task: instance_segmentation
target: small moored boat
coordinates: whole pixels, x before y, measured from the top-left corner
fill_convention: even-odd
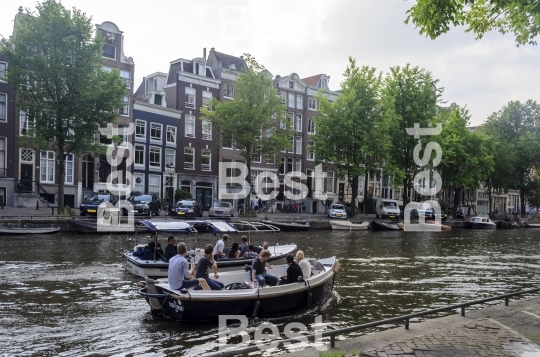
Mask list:
[[[498,221],[496,223],[496,228],[501,229],[511,229],[520,228],[521,226],[514,222]]]
[[[378,221],[372,221],[371,223],[371,227],[373,230],[386,231],[398,231],[402,229],[396,224],[398,223],[390,223]]]
[[[494,229],[496,228],[496,224],[487,217],[474,216],[476,217],[471,217],[470,221],[466,222],[465,223],[465,227],[471,228],[474,229]]]
[[[276,227],[280,229],[280,231],[308,231],[310,226],[308,222],[300,221],[277,221],[263,220],[262,223],[271,225]]]
[[[369,222],[354,223],[346,220],[330,220],[329,222],[331,225],[333,230],[350,230],[348,231],[357,230],[367,230],[369,226]]]
[[[0,234],[20,235],[25,234],[47,234],[57,232],[60,230],[60,227],[0,227]]]
[[[425,221],[425,223],[412,223],[406,227],[410,227],[410,229],[406,229],[405,224],[402,222],[397,223],[397,226],[401,229],[406,231],[410,230],[411,231],[434,231],[451,230],[451,227],[447,225],[444,225],[438,222],[430,220]]]
[[[251,288],[251,273],[243,270],[220,273],[217,280],[223,283],[227,289],[210,291],[196,290],[177,290],[171,289],[166,279],[153,280],[147,279],[139,293],[144,297],[150,306],[153,315],[164,316],[180,321],[196,321],[217,320],[220,315],[244,315],[248,317],[263,317],[286,313],[315,306],[326,300],[330,295],[333,289],[335,275],[339,269],[339,263],[335,257],[310,261],[313,275],[304,282],[267,287]],[[287,265],[282,265],[268,271],[274,275],[286,275]],[[234,290],[228,290],[228,288],[241,285],[244,289]]]

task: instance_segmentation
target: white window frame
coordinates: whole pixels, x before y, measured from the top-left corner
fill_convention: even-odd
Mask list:
[[[296,108],[298,109],[302,109],[303,107],[303,96],[301,95],[297,95],[296,98]]]
[[[308,145],[307,158],[308,161],[315,161],[315,154],[312,152],[310,152],[309,148],[313,146],[313,141],[308,141]]]
[[[74,182],[74,155],[72,154],[67,154],[64,161],[65,165],[65,183],[69,184],[73,184]]]
[[[225,83],[224,85],[224,89],[223,94],[225,98],[229,98],[233,99],[234,97],[234,84],[230,83]]]
[[[143,193],[146,191],[145,188],[145,174],[143,173],[133,173],[134,191]],[[138,184],[136,181],[139,177],[141,180],[140,184],[139,182]]]
[[[209,149],[202,149],[201,152],[201,171],[211,171],[211,155],[212,157],[211,150]],[[205,160],[207,160],[207,163],[204,163]]]
[[[310,110],[317,111],[317,100],[314,98],[309,98],[308,105],[308,109]]]
[[[130,96],[124,96],[123,98],[123,102],[124,104],[120,110],[119,109],[119,114],[123,116],[129,116],[129,112]]]
[[[302,154],[302,137],[296,137],[295,140],[295,154]]]
[[[265,160],[266,164],[275,164],[275,156],[273,155],[265,155]]]
[[[207,120],[208,119],[203,119],[202,122],[202,140],[212,140],[212,125],[211,121]]]
[[[308,134],[316,134],[316,125],[313,119],[314,118],[308,118],[308,126],[307,131],[308,129]]]
[[[195,108],[196,106],[196,89],[191,87],[185,87],[185,107],[188,108]]]
[[[155,170],[161,170],[161,154],[162,152],[161,147],[151,146],[149,148],[149,168]],[[155,159],[153,162],[153,157],[156,153],[160,156],[159,157],[157,161]]]
[[[146,141],[146,130],[147,122],[143,120],[137,119],[135,121],[135,137],[137,140],[141,140]],[[141,127],[143,132],[142,135],[139,133],[138,134],[138,129],[141,129]]]
[[[0,177],[7,177],[7,166],[6,168],[7,160],[7,138],[5,137],[0,137],[0,168],[1,172],[0,173]]]
[[[184,169],[189,170],[194,170],[195,168],[195,149],[192,147],[184,147]],[[191,162],[186,161],[186,155],[190,155],[193,157],[192,158]]]
[[[325,192],[333,193],[334,191],[334,183],[335,175],[333,171],[328,171],[327,173],[326,180],[324,188],[325,188]],[[328,190],[328,188],[330,185],[330,190]]]
[[[162,142],[163,132],[163,124],[150,122],[150,140],[154,142]],[[155,131],[159,131],[159,136],[153,136],[153,132]]]
[[[0,101],[0,122],[7,122],[8,102],[8,97],[6,93],[0,93],[0,97],[4,97],[4,101]]]
[[[166,139],[166,143],[169,145],[176,145],[176,127],[167,125]],[[169,133],[172,133],[172,135],[169,135]],[[170,137],[173,140],[169,140]]]
[[[302,114],[300,114],[296,113],[295,116],[294,121],[295,127],[295,131],[300,132],[304,131],[302,130]]]
[[[107,44],[104,44],[102,49],[103,49],[102,57],[111,60],[116,60],[117,55],[116,46]],[[104,55],[105,51],[105,46],[108,46],[113,48],[114,50],[114,56],[112,57],[106,56]]]
[[[120,76],[122,80],[127,84],[126,88],[131,88],[131,71],[123,69],[120,69]]]
[[[141,144],[135,144],[134,147],[134,166],[139,167],[144,167],[145,165],[145,156],[146,146]],[[137,153],[142,153],[142,163],[138,162],[137,161],[137,157],[138,157]]]
[[[172,167],[176,167],[176,157],[175,159],[176,150],[172,149],[165,149],[165,167],[171,166],[172,164]]]
[[[55,153],[51,151],[40,151],[40,182],[47,183],[55,183]]]
[[[202,106],[210,110],[210,104],[209,104],[213,97],[212,92],[208,91],[202,91]]]
[[[302,159],[300,158],[296,158],[294,161],[294,171],[300,173],[302,172]]]
[[[19,135],[22,136],[27,136],[27,132],[32,128],[35,123],[35,118],[32,120],[30,120],[31,116],[29,116],[27,112],[21,110],[19,115],[20,119],[19,128]]]
[[[192,114],[189,114],[185,115],[185,137],[188,137],[195,138],[195,116],[191,115]],[[191,130],[188,130],[188,127],[191,127]]]
[[[148,192],[149,194],[153,193],[159,196],[161,195],[161,176],[159,175],[149,175],[149,179]],[[158,184],[152,182],[153,180],[151,179],[154,179],[157,183]]]
[[[7,68],[8,65],[7,62],[0,61],[0,82],[7,82],[5,75]]]
[[[295,108],[295,95],[292,93],[288,93],[288,107],[293,108]]]
[[[206,67],[204,63],[199,62],[195,62],[194,70],[194,74],[202,76],[206,76]],[[203,73],[200,73],[201,72]]]

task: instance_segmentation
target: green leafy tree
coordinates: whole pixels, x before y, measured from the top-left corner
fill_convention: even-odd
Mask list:
[[[477,188],[482,184],[493,170],[493,159],[489,146],[490,137],[481,132],[471,132],[468,128],[470,116],[466,108],[454,107],[449,110],[445,110],[441,112],[443,120],[443,129],[440,135],[434,138],[440,143],[442,154],[442,158],[439,167],[443,181],[441,186],[454,191],[454,195],[453,210],[454,214],[459,203],[460,194],[463,190]]]
[[[175,202],[185,199],[190,199],[192,198],[191,193],[188,192],[180,189],[177,189],[175,192],[174,196]]]
[[[354,203],[358,194],[358,178],[368,173],[375,174],[386,160],[390,146],[387,138],[388,124],[381,106],[382,75],[376,72],[375,68],[365,66],[357,67],[355,59],[349,58],[349,62],[344,74],[345,79],[341,84],[341,92],[338,98],[332,102],[321,91],[317,97],[320,104],[318,114],[315,120],[317,128],[312,149],[318,162],[335,164],[339,175],[346,175],[352,188],[352,202]],[[351,209],[354,214],[356,204],[352,204]]]
[[[509,184],[509,188],[520,190],[520,198],[521,204],[520,211],[522,215],[525,215],[525,203],[529,198],[527,193],[534,192],[534,178],[537,173],[540,166],[540,105],[535,101],[529,100],[525,103],[521,103],[517,101],[510,102],[499,111],[491,115],[488,119],[485,125],[487,131],[497,137],[502,146],[507,148],[509,156],[513,158],[512,165],[513,169],[512,171],[513,181]]]
[[[93,140],[98,129],[116,121],[118,110],[123,104],[121,100],[125,92],[125,85],[119,76],[118,70],[108,73],[101,70],[103,62],[102,56],[103,38],[98,34],[94,34],[91,19],[78,9],[67,10],[60,3],[53,0],[47,0],[37,5],[37,15],[28,11],[17,19],[14,35],[11,39],[1,39],[0,51],[6,55],[9,63],[7,74],[7,80],[12,86],[16,94],[16,104],[20,110],[35,118],[34,127],[30,129],[26,137],[21,138],[21,145],[31,145],[43,150],[54,150],[57,159],[56,168],[56,180],[58,187],[58,212],[63,213],[64,206],[65,159],[68,154],[87,155],[94,155],[106,152],[105,148]]]
[[[412,185],[415,175],[425,168],[417,165],[413,155],[415,146],[419,143],[419,139],[415,139],[413,135],[407,133],[407,128],[414,128],[416,123],[420,128],[435,127],[439,122],[437,101],[443,89],[437,89],[435,85],[438,81],[432,78],[431,73],[418,67],[412,67],[408,64],[403,67],[398,66],[392,67],[385,80],[383,91],[383,104],[385,108],[386,114],[390,121],[389,135],[386,139],[392,145],[388,162],[390,167],[396,167],[393,173],[396,183],[400,180],[404,188],[403,195],[403,204],[406,205],[410,200],[408,193]],[[420,142],[425,143],[434,139],[430,136],[420,138]],[[425,148],[426,144],[421,146]]]
[[[291,128],[291,120],[286,112],[286,107],[281,98],[272,86],[272,79],[270,73],[249,54],[244,54],[244,59],[248,65],[247,69],[241,72],[237,79],[235,86],[234,100],[221,102],[214,98],[210,103],[210,108],[201,108],[201,119],[208,119],[217,130],[220,142],[232,140],[240,155],[244,158],[248,170],[247,181],[251,186],[251,166],[254,158],[263,155],[274,157],[279,161],[282,149],[291,147],[291,139],[293,135]]]
[[[467,32],[473,32],[479,40],[489,31],[496,30],[504,34],[509,32],[514,34],[517,45],[530,44],[536,44],[535,38],[540,32],[540,3],[536,0],[453,0],[449,1],[431,0],[417,0],[411,9],[407,11],[406,23],[412,22],[419,29],[421,34],[425,34],[433,40],[449,30],[451,26],[464,26]]]

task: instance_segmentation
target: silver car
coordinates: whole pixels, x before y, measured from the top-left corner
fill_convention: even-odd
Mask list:
[[[332,204],[328,213],[328,217],[331,218],[347,218],[347,215],[346,210],[344,205],[340,204]]]
[[[209,217],[233,217],[234,213],[234,210],[231,204],[227,202],[214,202],[213,206],[210,208],[209,213]]]

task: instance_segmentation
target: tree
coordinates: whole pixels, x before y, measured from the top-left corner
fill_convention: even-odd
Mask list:
[[[536,183],[534,181],[535,174],[538,174],[538,168],[540,168],[540,106],[536,101],[528,100],[525,104],[518,101],[511,101],[499,111],[491,115],[488,119],[485,125],[487,131],[499,139],[499,143],[508,149],[509,153],[514,159],[512,162],[512,177],[515,179],[509,184],[509,188],[520,190],[520,199],[521,203],[520,212],[523,217],[525,214],[525,200],[530,198],[534,200]]]
[[[210,108],[201,108],[201,120],[208,120],[217,129],[220,142],[233,140],[235,146],[245,161],[248,173],[247,181],[251,186],[251,166],[254,158],[265,154],[280,160],[282,148],[291,148],[291,138],[293,134],[291,130],[292,123],[286,112],[286,107],[281,98],[272,86],[272,78],[268,71],[249,54],[244,54],[244,58],[249,67],[240,73],[235,85],[234,100],[221,102],[214,98],[210,103]]]
[[[318,115],[314,118],[317,128],[312,149],[318,162],[326,163],[331,162],[335,164],[339,175],[346,175],[352,188],[352,202],[351,209],[354,216],[356,198],[358,194],[358,177],[367,173],[375,174],[385,162],[390,145],[387,139],[388,124],[385,119],[381,104],[382,75],[374,68],[365,66],[358,67],[354,59],[349,57],[349,63],[344,73],[345,80],[341,84],[341,94],[334,102],[330,102],[321,91],[317,97],[320,104]]]
[[[421,128],[435,127],[438,122],[438,109],[437,102],[442,90],[435,87],[438,81],[432,78],[431,73],[417,67],[412,67],[408,64],[404,67],[397,66],[390,69],[390,73],[386,76],[383,91],[383,104],[390,123],[389,135],[386,139],[392,144],[388,163],[390,167],[395,167],[394,175],[395,181],[401,180],[404,188],[403,199],[403,205],[409,203],[408,191],[412,187],[413,179],[418,172],[423,169],[414,160],[414,149],[420,140],[407,133],[406,128],[414,128],[416,123]],[[433,140],[428,136],[420,139],[422,143]]]
[[[490,151],[489,142],[490,138],[482,132],[470,132],[468,128],[470,116],[466,108],[454,107],[449,110],[444,110],[441,112],[443,120],[443,129],[440,135],[434,138],[440,143],[442,154],[441,162],[439,167],[443,179],[442,186],[454,191],[454,195],[453,210],[454,214],[459,203],[460,194],[463,190],[477,188],[493,170],[493,158]]]
[[[65,160],[67,155],[72,154],[83,155],[105,153],[104,147],[93,140],[98,129],[116,121],[118,110],[123,104],[121,100],[125,92],[125,85],[116,70],[110,73],[102,71],[102,56],[103,38],[98,34],[94,34],[91,19],[75,7],[71,12],[54,0],[47,0],[37,5],[37,16],[28,11],[16,21],[14,35],[12,39],[1,39],[0,50],[8,59],[7,81],[11,84],[16,94],[16,103],[20,110],[33,117],[35,121],[34,127],[29,130],[27,137],[21,138],[21,145],[31,145],[43,150],[54,150],[56,159],[56,180],[58,187],[58,212],[62,213],[64,209]]]
[[[407,11],[406,23],[412,22],[420,30],[420,34],[425,34],[433,40],[449,30],[451,26],[466,26],[466,32],[474,32],[478,40],[486,33],[495,29],[504,34],[510,32],[514,34],[517,45],[532,44],[536,45],[535,37],[540,33],[540,3],[536,0],[484,0],[480,1],[470,0],[455,0],[449,1],[427,0],[417,0],[413,7]]]

